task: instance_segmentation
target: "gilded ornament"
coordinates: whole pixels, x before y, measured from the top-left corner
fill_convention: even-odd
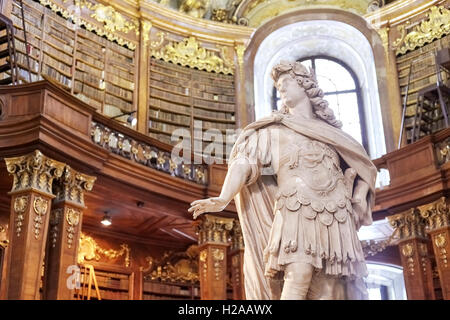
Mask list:
[[[409,257],[413,256],[414,250],[413,246],[409,243],[408,243],[402,246],[402,252],[403,256],[408,257]]]
[[[48,200],[44,199],[40,197],[36,197],[33,204],[34,212],[35,210],[36,215],[34,219],[34,231],[35,239],[38,239],[39,237],[43,222],[43,217],[46,213],[48,208]]]
[[[225,259],[224,250],[216,248],[212,249],[213,264],[214,268],[215,278],[216,280],[220,280],[222,268],[222,261]]]
[[[132,50],[136,50],[136,43],[126,40],[116,33],[119,32],[128,33],[133,30],[135,30],[136,35],[139,35],[139,23],[137,19],[126,20],[120,13],[116,12],[114,8],[105,6],[101,4],[95,4],[85,0],[75,0],[73,5],[90,13],[90,16],[97,20],[98,22],[103,23],[103,27],[100,27],[87,21],[80,16],[55,3],[51,0],[39,0],[39,3],[50,8],[53,12],[58,13],[64,18],[73,21],[76,26],[84,26],[86,30],[94,32],[100,36],[104,36],[111,41],[115,41],[122,46],[126,46]]]
[[[66,220],[68,224],[67,233],[67,242],[69,250],[72,246],[73,240],[75,234],[76,228],[79,223],[81,214],[79,210],[71,208],[67,208],[66,211]]]
[[[11,158],[5,158],[7,170],[13,177],[13,186],[11,192],[29,189],[32,188],[52,195],[52,185],[55,178],[61,177],[65,164],[56,161],[46,157],[38,150],[36,150],[28,155]]]
[[[208,0],[182,0],[179,9],[180,12],[187,14],[192,17],[197,18],[203,18],[208,9],[210,5],[210,1]]]
[[[115,259],[121,256],[124,256],[125,264],[126,268],[130,266],[130,249],[127,244],[120,244],[121,250],[105,249],[101,248],[92,237],[88,236],[81,232],[78,254],[78,263],[85,263],[83,262],[95,259],[96,261],[100,261],[100,254],[110,259]]]
[[[213,72],[228,74],[233,74],[233,66],[227,66],[222,58],[219,57],[216,52],[213,51],[200,46],[196,38],[191,36],[182,40],[181,42],[171,42],[158,50],[152,49],[150,53],[154,57],[158,59],[162,59],[167,62],[178,64],[192,68],[196,68],[210,72],[215,71]]]
[[[434,237],[434,242],[436,246],[439,250],[439,255],[438,255],[444,267],[447,268],[448,266],[448,261],[447,250],[446,245],[447,247],[447,241],[446,236],[444,233],[440,233]]]
[[[198,248],[196,245],[192,245],[184,252],[165,252],[163,256],[158,260],[156,260],[151,257],[147,257],[146,259],[150,265],[146,269],[140,268],[146,273],[145,278],[152,280],[158,280],[162,282],[189,283],[195,283],[199,281],[198,270]]]
[[[21,233],[23,224],[24,216],[23,214],[26,210],[28,206],[29,198],[29,196],[19,196],[21,197],[16,197],[14,201],[14,210],[17,215],[15,219],[15,223],[16,233],[17,237],[19,237]]]
[[[152,23],[149,21],[143,21],[142,24],[142,33],[144,44],[144,46],[147,46],[150,39],[150,31],[152,27]]]
[[[411,31],[407,33],[406,29],[410,23],[409,22],[398,27],[401,35],[392,45],[397,48],[396,53],[398,56],[407,52],[407,51],[415,49],[442,37],[450,33],[450,10],[442,6],[433,6],[427,15],[427,19],[423,21]]]

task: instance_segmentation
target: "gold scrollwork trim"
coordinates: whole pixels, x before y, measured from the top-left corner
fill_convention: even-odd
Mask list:
[[[121,256],[125,256],[125,266],[128,267],[130,266],[130,249],[127,244],[120,244],[121,250],[105,249],[101,248],[92,237],[88,236],[81,232],[80,240],[80,244],[78,252],[78,262],[83,264],[85,260],[89,261],[94,259],[99,262],[100,258],[100,254],[101,254],[110,259],[114,259]]]
[[[58,209],[52,210],[50,214],[50,218],[49,222],[50,226],[50,232],[49,230],[50,236],[50,244],[53,249],[56,245],[58,236],[59,228],[59,222],[60,224],[63,209],[59,208]]]
[[[196,68],[210,72],[215,71],[213,72],[228,74],[234,74],[233,65],[229,65],[215,52],[205,48],[200,45],[196,38],[191,36],[192,37],[185,38],[179,42],[171,41],[160,49],[153,49],[152,44],[151,47],[150,54],[157,59],[162,59],[167,62],[178,64],[192,68]]]
[[[448,254],[446,246],[447,246],[447,241],[446,237],[444,233],[440,233],[434,237],[434,243],[438,249],[439,251],[439,257],[444,267],[447,268],[448,266]]]
[[[411,31],[407,33],[406,29],[409,23],[404,24],[398,27],[398,29],[401,33],[400,38],[394,41],[393,46],[397,48],[396,52],[397,56],[406,53],[407,51],[415,49],[442,37],[445,35],[450,33],[450,10],[442,6],[433,6],[427,15],[427,19],[423,21]]]
[[[53,11],[62,15],[66,19],[72,20],[76,25],[83,26],[89,31],[93,31],[100,36],[104,36],[111,41],[117,41],[118,45],[126,46],[132,50],[136,50],[136,44],[130,41],[124,39],[115,33],[118,32],[122,32],[126,34],[133,30],[135,31],[136,35],[139,35],[139,24],[138,20],[134,19],[127,20],[111,6],[105,6],[101,4],[95,4],[85,0],[75,0],[74,5],[81,9],[85,8],[91,11],[90,16],[100,23],[103,23],[103,28],[93,24],[81,18],[79,14],[72,12],[50,0],[38,0],[42,5],[47,6]]]

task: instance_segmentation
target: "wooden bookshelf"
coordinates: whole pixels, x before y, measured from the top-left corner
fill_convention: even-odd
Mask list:
[[[100,294],[101,300],[131,300],[133,297],[133,288],[134,274],[129,272],[122,272],[119,270],[113,270],[116,268],[108,268],[104,269],[95,267],[95,274]],[[85,285],[85,296],[87,293],[87,285],[89,281],[89,275],[84,280],[84,267],[81,267],[81,279],[80,277],[81,286]],[[91,292],[91,300],[98,300],[97,293],[93,284],[92,283]],[[81,289],[75,292],[75,297],[83,300],[82,293]],[[84,296],[84,300],[88,297]]]
[[[167,143],[174,144],[178,142],[171,142],[170,137],[173,131],[181,128],[189,130],[194,143],[194,127],[195,121],[201,121],[202,131],[210,129],[216,129],[223,134],[222,140],[226,140],[225,134],[227,130],[236,128],[235,115],[235,103],[234,80],[233,76],[196,70],[151,58],[149,68],[150,72],[149,83],[149,123],[148,130],[150,136],[161,138]],[[210,142],[204,142],[204,147]]]
[[[18,57],[19,73],[22,82],[28,82],[28,69],[25,53],[28,52],[30,57],[30,65],[32,81],[36,81],[48,78],[59,84],[80,99],[94,107],[100,112],[111,117],[122,113],[136,110],[137,102],[136,84],[137,80],[137,56],[136,52],[80,27],[61,17],[50,9],[33,0],[23,0],[27,37],[29,45],[25,48],[19,1],[13,1],[11,18],[16,29],[16,44]]]
[[[406,114],[405,121],[405,131],[407,139],[407,143],[410,143],[412,131],[413,122],[418,95],[418,91],[437,82],[435,59],[434,55],[435,51],[450,46],[450,34],[402,55],[397,56],[397,68],[399,77],[399,81],[402,98],[404,102],[405,93],[408,79],[409,70],[411,66],[411,75],[408,93]],[[449,85],[448,75],[444,72],[441,73],[444,83],[445,81]]]
[[[154,280],[144,280],[143,289],[143,300],[191,300],[200,299],[200,291],[199,284],[183,283],[175,283],[165,282]]]

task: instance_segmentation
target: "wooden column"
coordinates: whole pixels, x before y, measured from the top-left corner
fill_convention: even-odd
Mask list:
[[[227,299],[227,256],[228,238],[229,232],[232,228],[233,224],[233,219],[214,216],[209,214],[204,214],[197,225],[197,229],[199,236],[199,264],[200,286],[201,299],[206,300],[223,300]]]
[[[425,221],[421,216],[418,208],[414,208],[402,213],[388,217],[391,224],[399,233],[400,239],[398,243],[402,263],[406,289],[408,299],[413,300],[435,300],[433,281],[432,268],[430,257],[427,249],[429,240],[425,232]]]
[[[231,237],[231,246],[230,250],[231,264],[231,280],[233,291],[233,300],[245,300],[244,272],[243,274],[244,248],[244,244],[242,232],[239,220],[235,219],[233,225]]]
[[[139,47],[139,53],[138,88],[138,93],[137,116],[138,121],[137,126],[137,131],[147,135],[148,133],[148,111],[149,107],[148,103],[149,95],[149,57],[148,53],[149,51],[148,46],[152,25],[150,21],[142,21],[141,26],[140,38]]]
[[[439,200],[427,205],[419,207],[420,212],[427,222],[427,231],[431,238],[439,276],[443,297],[446,300],[450,300],[450,266],[449,262],[450,256],[450,212],[448,204],[449,200],[442,196]]]
[[[39,150],[32,153],[24,156],[5,159],[8,172],[14,176],[13,186],[11,192],[11,208],[9,229],[10,233],[9,239],[10,245],[9,251],[7,297],[9,299],[40,299],[41,266],[43,262],[51,202],[54,197],[52,193],[53,179],[62,176],[64,164],[46,157]]]
[[[91,190],[96,179],[95,177],[89,176],[76,171],[66,165],[62,178],[55,184],[56,198],[54,199],[50,216],[50,224],[46,252],[46,264],[44,282],[44,299],[59,300],[69,300],[73,298],[74,280],[68,283],[68,279],[75,270],[68,270],[69,266],[77,267],[77,259],[82,220],[82,213],[85,208],[84,199],[84,193]]]

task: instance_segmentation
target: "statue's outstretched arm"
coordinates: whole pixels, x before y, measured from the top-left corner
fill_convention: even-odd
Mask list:
[[[229,168],[219,197],[214,197],[195,201],[191,203],[191,206],[188,211],[193,213],[193,218],[196,219],[200,215],[206,212],[219,212],[223,210],[234,197],[239,192],[246,182],[251,172],[251,167],[247,159],[243,158],[239,158],[232,162]]]

